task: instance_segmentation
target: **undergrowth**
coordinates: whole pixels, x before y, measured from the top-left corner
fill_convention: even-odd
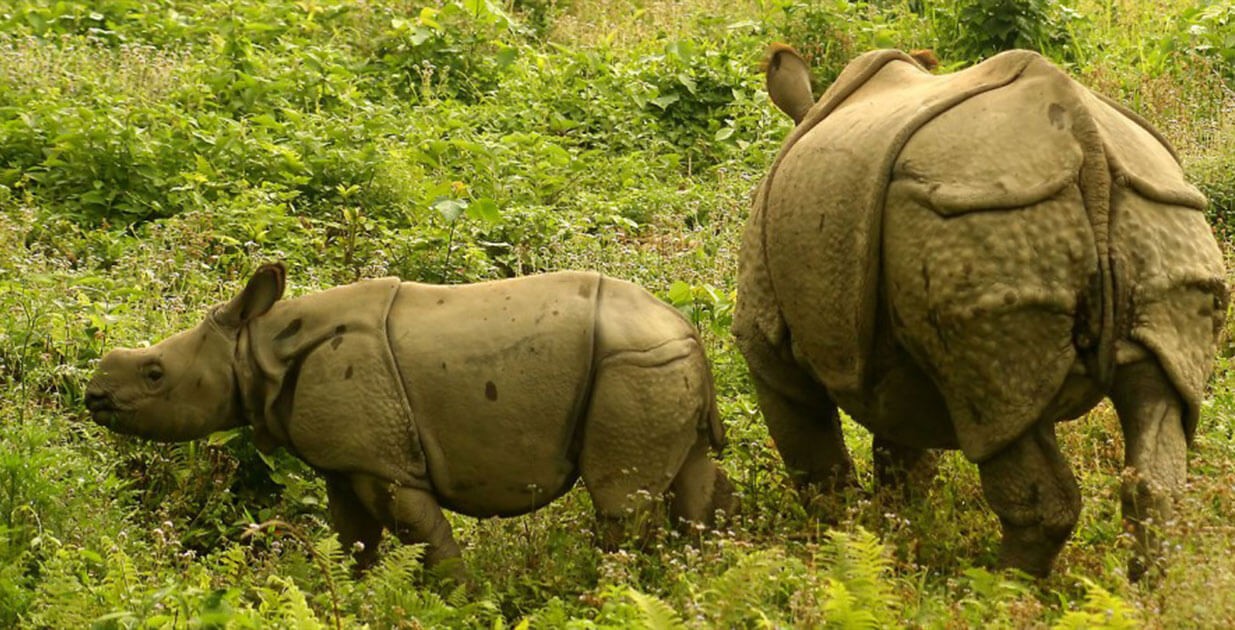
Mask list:
[[[1123,571],[1131,545],[1119,522],[1119,423],[1107,405],[1060,428],[1060,440],[1078,475],[1087,508],[1052,577],[1041,581],[992,571],[999,524],[985,507],[975,468],[954,452],[941,457],[940,474],[909,504],[871,492],[870,436],[848,421],[844,426],[864,486],[845,495],[828,521],[805,509],[787,482],[729,331],[735,295],[737,249],[751,194],[791,125],[767,101],[758,64],[768,41],[788,41],[808,55],[821,89],[859,52],[877,47],[934,48],[946,69],[962,68],[1008,45],[1036,47],[1087,83],[1143,113],[1177,146],[1189,176],[1211,199],[1210,217],[1225,240],[1235,216],[1235,84],[1230,1],[914,0],[869,1],[445,0],[437,2],[13,0],[0,9],[0,562],[0,627],[477,627],[508,628],[729,627],[1229,627],[1235,624],[1235,567],[1227,558],[1235,537],[1235,379],[1225,350],[1202,414],[1165,573],[1153,583],[1129,584]],[[536,514],[508,520],[450,517],[474,580],[467,588],[442,591],[420,566],[421,549],[384,540],[380,565],[358,578],[328,526],[323,481],[289,453],[260,454],[242,429],[184,445],[152,445],[110,435],[87,420],[82,391],[100,355],[111,347],[146,345],[196,322],[206,307],[230,296],[260,261],[287,260],[292,295],[379,274],[452,284],[577,267],[595,269],[643,284],[683,311],[700,330],[711,359],[730,443],[721,463],[736,486],[744,509],[700,542],[665,529],[608,554],[595,549],[590,499],[576,491]]]

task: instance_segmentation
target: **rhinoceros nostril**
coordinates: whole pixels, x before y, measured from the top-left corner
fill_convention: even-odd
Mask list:
[[[104,393],[87,391],[85,397],[85,404],[88,410],[95,412],[103,411],[115,408],[108,395]]]

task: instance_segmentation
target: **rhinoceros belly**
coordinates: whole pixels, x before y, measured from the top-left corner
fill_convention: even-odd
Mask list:
[[[593,359],[594,316],[599,275],[569,272],[462,286],[440,286],[404,283],[389,313],[389,335],[426,456],[430,478],[439,501],[450,509],[473,516],[514,515],[540,507],[566,491],[577,477],[577,427],[587,393]]]

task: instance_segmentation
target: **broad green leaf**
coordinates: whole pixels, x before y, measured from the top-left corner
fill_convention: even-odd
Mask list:
[[[453,223],[467,209],[468,205],[465,201],[450,197],[442,197],[435,200],[430,206],[442,215],[447,221]]]
[[[677,76],[678,82],[685,87],[691,94],[695,94],[697,90],[697,82],[690,76],[680,72]]]
[[[418,17],[418,22],[422,25],[426,26],[438,31],[443,30],[441,26],[436,20],[439,10],[432,7],[425,7],[422,8]]]
[[[433,36],[433,32],[431,30],[421,27],[415,27],[412,32],[411,38],[410,39],[413,46],[419,46]]]
[[[676,94],[669,94],[665,95],[659,96],[650,101],[662,109],[668,109],[668,106],[678,101],[681,98]]]
[[[681,305],[693,303],[694,296],[692,287],[684,281],[679,280],[672,283],[668,292],[668,298],[671,303],[675,305]]]
[[[483,198],[473,201],[467,208],[467,213],[469,217],[490,224],[496,223],[502,219],[500,213],[497,202],[490,198]]]
[[[496,62],[499,68],[505,68],[509,66],[517,59],[518,53],[517,49],[513,47],[503,47],[496,53]]]

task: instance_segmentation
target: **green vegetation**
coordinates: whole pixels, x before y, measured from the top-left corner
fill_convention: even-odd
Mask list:
[[[253,0],[9,0],[0,17],[0,627],[570,627],[1232,627],[1235,623],[1235,366],[1221,356],[1191,460],[1190,488],[1167,532],[1174,545],[1168,570],[1155,584],[1130,585],[1122,573],[1129,547],[1117,514],[1122,451],[1115,414],[1105,405],[1059,431],[1087,499],[1081,522],[1050,579],[1040,582],[991,572],[999,524],[983,506],[975,467],[950,453],[919,504],[857,492],[829,510],[830,524],[807,513],[787,485],[728,331],[735,287],[735,256],[750,194],[791,125],[765,101],[758,64],[764,44],[790,41],[813,59],[821,87],[855,54],[874,47],[933,48],[950,70],[1006,45],[1037,46],[1085,82],[1142,112],[1176,143],[1190,176],[1213,199],[1212,218],[1223,236],[1235,230],[1235,9],[1230,0],[892,0],[795,2],[791,0],[452,0],[435,3]],[[453,283],[568,268],[595,268],[645,285],[690,314],[709,346],[731,443],[723,461],[745,504],[724,530],[696,544],[668,530],[609,554],[592,547],[589,499],[577,491],[539,513],[506,521],[451,517],[475,582],[470,592],[439,593],[419,568],[419,549],[386,542],[383,564],[357,580],[328,528],[323,483],[290,455],[260,456],[242,429],[189,445],[152,445],[111,436],[87,421],[81,394],[96,359],[110,346],[149,343],[195,322],[204,308],[231,294],[258,261],[288,260],[292,294],[382,274]],[[869,436],[849,422],[850,444],[869,488]]]

